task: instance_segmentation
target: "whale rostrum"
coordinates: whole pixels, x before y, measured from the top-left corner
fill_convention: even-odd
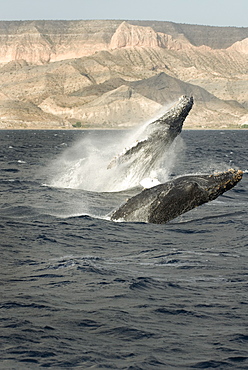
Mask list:
[[[138,222],[143,222],[159,224],[163,224],[196,207],[213,200],[236,185],[242,179],[243,171],[231,169],[229,171],[207,175],[190,175],[179,177],[173,180],[142,191],[142,192],[132,197],[110,216],[111,220],[117,221]]]

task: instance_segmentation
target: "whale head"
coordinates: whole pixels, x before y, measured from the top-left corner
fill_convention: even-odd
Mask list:
[[[120,165],[125,164],[125,172],[127,173],[135,171],[139,183],[144,178],[149,177],[149,173],[151,169],[156,167],[163,158],[164,155],[174,140],[182,131],[183,124],[193,105],[194,101],[193,96],[187,96],[183,95],[179,99],[173,106],[157,119],[151,122],[144,128],[143,137],[137,139],[134,143],[112,159],[107,168],[110,169]]]
[[[208,194],[209,200],[210,201],[215,199],[220,195],[234,187],[242,178],[243,174],[243,171],[239,170],[229,169],[228,171],[215,173],[206,177],[206,184],[202,185]]]
[[[179,99],[177,103],[169,109],[166,113],[156,120],[151,123],[148,127],[149,128],[160,128],[160,136],[161,134],[161,130],[164,126],[168,127],[171,137],[173,132],[174,133],[173,138],[177,136],[182,130],[182,127],[185,120],[193,106],[194,102],[193,96],[188,96],[184,95],[179,98]]]

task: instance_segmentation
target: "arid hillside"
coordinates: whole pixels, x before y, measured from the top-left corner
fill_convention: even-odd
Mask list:
[[[199,26],[195,25],[176,24],[171,22],[98,20],[100,21],[18,21],[0,22],[0,128],[69,128],[76,127],[113,128],[131,127],[157,115],[161,111],[172,104],[183,94],[194,95],[195,105],[185,124],[185,128],[239,128],[248,126],[248,28]]]

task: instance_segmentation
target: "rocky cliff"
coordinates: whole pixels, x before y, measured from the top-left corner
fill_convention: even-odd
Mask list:
[[[169,22],[106,21],[26,21],[24,22],[0,22],[0,128],[18,128],[22,127],[39,128],[70,128],[74,125],[85,127],[131,127],[157,114],[159,110],[175,101],[181,94],[194,94],[195,104],[191,114],[186,120],[185,127],[198,128],[237,128],[248,122],[248,28],[216,27],[181,25]]]

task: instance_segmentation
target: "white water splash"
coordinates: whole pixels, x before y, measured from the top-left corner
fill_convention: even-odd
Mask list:
[[[57,160],[53,164],[56,173],[49,185],[54,187],[63,188],[70,188],[101,192],[107,192],[120,191],[138,186],[149,187],[153,186],[160,182],[165,182],[168,178],[175,163],[177,155],[182,149],[184,143],[180,137],[176,139],[161,159],[159,166],[153,168],[149,174],[143,179],[140,178],[140,172],[142,169],[142,163],[138,163],[128,171],[126,173],[127,162],[110,169],[107,168],[109,163],[113,156],[114,149],[118,149],[121,145],[114,145],[114,148],[103,149],[99,148],[99,139],[95,138],[89,140],[88,138],[82,140],[80,144],[84,149],[82,154],[82,149],[76,145],[72,151],[68,150],[64,152],[62,156]],[[104,147],[104,138],[100,145]],[[115,136],[115,141],[119,138]]]
[[[123,135],[123,132],[115,133],[111,141],[109,135],[104,136],[104,131],[102,135],[87,135],[86,137],[74,144],[72,148],[66,150],[53,164],[55,175],[49,185],[54,187],[63,188],[73,188],[99,192],[115,192],[124,190],[138,186],[151,187],[152,183],[156,184],[167,180],[176,159],[177,153],[181,151],[183,144],[182,139],[176,138],[169,148],[163,154],[157,164],[143,176],[144,170],[142,161],[136,160],[134,165],[130,166],[128,161],[112,168],[107,167],[115,155],[124,151],[138,141],[144,140],[145,136],[145,131],[150,122],[154,121],[155,117],[136,129]],[[164,107],[163,111],[167,110]]]

